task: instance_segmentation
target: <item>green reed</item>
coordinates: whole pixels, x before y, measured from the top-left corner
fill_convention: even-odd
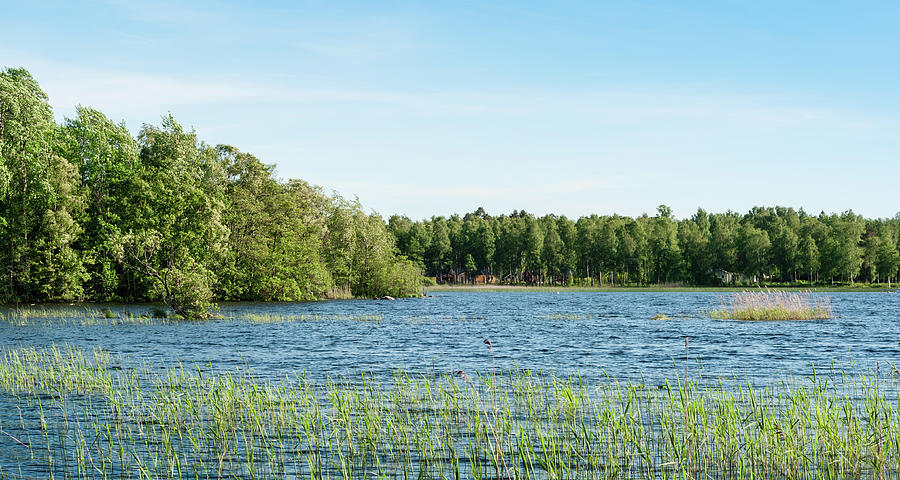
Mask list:
[[[44,326],[53,326],[61,324],[84,326],[148,325],[166,324],[174,321],[165,310],[158,307],[150,307],[144,312],[136,314],[126,309],[112,309],[116,307],[97,305],[73,305],[31,305],[11,307],[0,307],[0,322],[19,327]]]
[[[711,318],[742,320],[803,320],[832,318],[834,314],[829,298],[821,295],[815,295],[808,291],[792,292],[765,289],[758,291],[745,291],[720,297],[720,308],[709,312]]]
[[[0,322],[19,327],[71,325],[82,326],[153,325],[166,325],[178,323],[209,322],[243,322],[259,324],[275,324],[299,322],[313,323],[346,322],[379,324],[385,322],[385,316],[378,314],[349,314],[244,312],[218,314],[202,320],[190,320],[182,319],[161,308],[153,307],[139,314],[135,314],[128,310],[115,310],[111,307],[73,306],[38,306],[14,308],[0,308]],[[419,324],[451,321],[456,322],[478,322],[486,320],[483,316],[461,315],[442,315],[440,316],[412,316],[396,320],[409,324]],[[546,317],[555,320],[565,319],[572,320],[591,318],[583,314],[566,314]]]
[[[149,307],[144,311],[136,314],[129,310],[106,306],[74,305],[35,305],[16,307],[0,307],[0,322],[19,327],[42,326],[52,326],[60,324],[83,326],[150,325],[162,325],[180,322],[195,322],[198,320],[187,320],[174,316],[170,311],[157,307]],[[230,314],[213,316],[204,321],[240,321],[263,324],[298,322],[338,322],[336,321],[378,323],[385,321],[383,315],[369,314],[348,315],[344,314],[289,314],[244,312],[239,314]]]
[[[56,478],[339,478],[343,479],[578,478],[883,478],[900,472],[900,417],[896,384],[892,376],[816,375],[763,388],[737,382],[706,384],[678,381],[657,386],[610,381],[593,386],[580,377],[558,377],[544,372],[492,370],[479,375],[394,372],[388,380],[366,374],[316,383],[301,375],[265,382],[246,369],[215,374],[181,365],[161,370],[108,370],[117,361],[103,351],[12,349],[0,361],[0,399],[15,403],[22,416],[3,419],[2,432],[18,440],[0,443],[6,454],[16,454],[26,469]]]

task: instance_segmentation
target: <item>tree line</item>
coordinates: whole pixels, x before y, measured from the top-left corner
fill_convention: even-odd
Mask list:
[[[896,283],[900,264],[900,214],[892,219],[867,219],[851,212],[812,215],[786,207],[758,207],[745,214],[698,211],[690,218],[679,220],[663,205],[654,216],[588,216],[573,220],[558,215],[535,216],[522,210],[494,217],[483,211],[417,221],[396,214],[386,222],[360,205],[300,180],[280,181],[273,167],[229,145],[208,146],[167,114],[158,125],[144,125],[136,136],[95,109],[78,106],[75,117],[56,124],[45,93],[26,69],[0,70],[0,303],[64,301],[126,301],[163,300],[185,317],[204,316],[221,300],[310,300],[332,297],[417,295],[423,272],[442,281],[471,281],[480,274],[513,284],[608,285],[760,283]]]
[[[136,136],[95,109],[78,106],[76,116],[55,124],[47,96],[27,70],[8,67],[0,73],[0,303],[64,301],[165,301],[179,314],[186,317],[206,316],[220,300],[298,301],[340,296],[401,296],[417,294],[423,276],[416,265],[397,254],[394,240],[381,217],[365,212],[359,202],[324,194],[320,188],[299,180],[279,181],[272,166],[228,145],[209,146],[168,115],[157,125],[144,125]]]
[[[520,210],[508,215],[490,216],[481,208],[472,213],[415,221],[403,216],[391,216],[387,228],[395,236],[400,252],[440,282],[471,282],[490,279],[509,284],[598,285],[639,285],[676,283],[694,285],[742,284],[884,283],[896,282],[900,263],[900,214],[891,219],[867,219],[852,212],[811,215],[801,210],[782,207],[757,207],[746,213],[709,213],[700,208],[691,218],[675,219],[670,208],[662,204],[654,216],[627,217],[590,215],[573,220],[556,214],[539,217]]]

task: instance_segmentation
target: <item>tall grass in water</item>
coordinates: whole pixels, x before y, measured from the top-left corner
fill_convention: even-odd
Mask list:
[[[84,326],[149,325],[161,325],[182,322],[194,322],[197,320],[185,320],[170,314],[168,310],[158,307],[150,307],[136,313],[126,308],[114,310],[107,306],[79,305],[38,305],[21,307],[0,307],[0,323],[6,323],[16,327],[69,325]],[[260,313],[249,312],[245,313],[210,317],[209,321],[240,321],[259,324],[298,322],[381,322],[385,320],[382,315],[368,314],[349,315],[341,314],[324,314]]]
[[[112,360],[108,352],[98,349],[86,354],[81,350],[70,348],[61,350],[55,347],[40,350],[32,347],[5,351],[0,358],[0,391],[16,394],[23,393],[48,393],[61,394],[84,393],[101,391],[106,392],[112,388],[112,378],[108,369]]]
[[[593,387],[580,378],[564,378],[523,370],[488,372],[482,375],[413,375],[396,371],[388,382],[364,374],[317,384],[300,377],[262,383],[249,371],[215,374],[176,366],[161,373],[116,371],[96,389],[56,388],[95,370],[95,356],[71,350],[32,350],[3,357],[0,401],[16,400],[18,411],[2,421],[4,439],[0,440],[0,462],[14,457],[18,466],[4,465],[0,475],[14,473],[46,478],[185,478],[434,479],[691,478],[883,478],[900,473],[900,413],[894,377],[818,376],[765,389],[739,383],[710,385],[676,382],[659,388],[613,382]],[[54,381],[42,382],[11,373],[20,368],[33,371],[50,366],[59,374]]]
[[[709,316],[713,318],[743,320],[795,320],[826,319],[834,317],[829,297],[816,295],[809,292],[788,292],[767,289],[759,291],[745,291],[720,297],[720,308],[709,312]]]

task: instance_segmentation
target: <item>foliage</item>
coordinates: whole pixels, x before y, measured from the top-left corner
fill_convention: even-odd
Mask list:
[[[358,202],[342,202],[338,208],[342,211],[340,215],[345,221],[347,232],[342,235],[350,239],[346,283],[353,295],[358,297],[405,296],[417,295],[421,283],[421,271],[413,262],[402,256],[397,257],[394,237],[389,233],[383,220],[375,214],[365,214]]]
[[[552,214],[538,217],[523,210],[493,217],[480,208],[469,214],[415,221],[396,215],[387,220],[365,212],[358,200],[350,201],[299,180],[278,180],[274,167],[228,145],[210,147],[167,115],[158,126],[145,125],[135,139],[124,126],[87,107],[78,107],[75,117],[56,126],[46,96],[32,76],[22,68],[0,71],[0,302],[101,300],[166,300],[175,311],[188,316],[207,316],[215,300],[311,300],[328,297],[417,295],[423,272],[441,282],[480,275],[493,276],[503,283],[547,285],[744,284],[896,283],[900,266],[900,217],[868,220],[852,212],[813,215],[787,207],[756,207],[745,214],[698,211],[690,218],[677,220],[668,206],[660,205],[655,216],[590,215],[573,220]]]
[[[19,302],[93,300],[162,300],[184,318],[203,318],[215,311],[215,300],[308,301],[349,292],[357,296],[416,296],[421,285],[424,242],[406,245],[419,255],[411,261],[397,254],[395,240],[380,217],[363,213],[360,203],[324,195],[319,188],[299,180],[281,181],[272,167],[228,145],[210,147],[168,115],[157,125],[144,125],[135,139],[126,128],[93,109],[79,106],[75,117],[56,126],[45,94],[25,69],[8,69],[0,73],[0,303]]]
[[[139,146],[123,124],[115,124],[99,111],[78,106],[76,119],[67,119],[59,129],[55,148],[59,154],[78,168],[78,187],[82,191],[85,205],[83,215],[78,219],[84,231],[75,241],[76,249],[80,252],[87,276],[84,282],[85,296],[92,299],[108,301],[118,297],[125,298],[139,297],[139,281],[113,257],[112,250],[120,233],[139,228],[141,220],[140,202],[133,202],[144,187],[141,182],[143,164],[139,161]]]
[[[219,156],[227,174],[225,221],[229,234],[221,272],[220,297],[233,300],[249,300],[308,301],[325,296],[333,285],[321,249],[327,220],[323,206],[326,200],[317,189],[299,180],[283,184],[274,179],[274,167],[263,164],[253,156],[228,146],[219,146]]]
[[[0,302],[37,300],[42,301],[82,298],[85,272],[81,257],[73,244],[83,229],[76,220],[83,208],[83,193],[76,184],[77,168],[56,154],[53,147],[56,129],[46,96],[31,75],[23,69],[8,69],[0,73],[0,270]]]
[[[574,220],[550,214],[539,217],[517,210],[508,215],[490,216],[481,209],[463,216],[436,217],[416,222],[401,216],[392,216],[387,227],[395,236],[400,252],[424,266],[426,273],[442,282],[453,281],[463,272],[493,275],[506,284],[606,286],[659,284],[730,285],[845,283],[896,283],[900,259],[900,216],[890,219],[866,219],[853,213],[810,215],[801,209],[756,207],[742,216],[734,212],[710,213],[700,209],[688,219],[676,220],[669,208],[662,204],[655,216],[626,217],[590,215]]]

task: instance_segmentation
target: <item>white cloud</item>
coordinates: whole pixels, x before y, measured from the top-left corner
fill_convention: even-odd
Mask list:
[[[613,91],[608,92],[454,91],[412,92],[408,91],[342,88],[334,85],[291,85],[284,81],[259,82],[231,76],[203,77],[152,74],[87,68],[64,63],[30,59],[27,64],[59,111],[69,112],[78,104],[93,106],[114,115],[133,117],[155,117],[167,111],[175,111],[188,106],[224,106],[249,102],[263,104],[276,115],[303,104],[359,104],[389,109],[394,114],[398,108],[425,115],[502,115],[518,121],[530,118],[540,121],[555,119],[618,125],[638,124],[643,128],[669,128],[687,125],[771,130],[775,128],[852,129],[896,129],[900,124],[896,119],[838,111],[813,105],[794,104],[789,98],[750,94],[740,95],[711,92],[655,92]],[[1,57],[23,64],[24,55],[9,54]]]

